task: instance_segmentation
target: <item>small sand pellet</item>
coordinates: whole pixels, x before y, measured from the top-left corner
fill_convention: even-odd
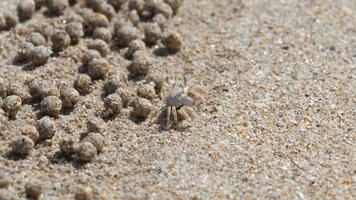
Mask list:
[[[20,21],[24,21],[30,19],[33,15],[35,12],[35,2],[32,0],[23,0],[18,4],[17,9],[18,16],[20,20]]]
[[[88,49],[93,49],[98,51],[101,55],[101,56],[106,57],[109,53],[110,49],[107,43],[103,40],[99,39],[94,39],[96,40],[91,41],[88,46]]]
[[[94,198],[93,191],[90,187],[86,186],[78,186],[76,190],[74,195],[74,199],[77,200],[93,200]]]
[[[41,103],[41,111],[45,114],[54,117],[58,117],[62,108],[62,102],[59,97],[53,96],[49,96],[45,98],[44,98]]]
[[[97,154],[97,150],[95,146],[90,142],[81,142],[76,150],[75,155],[76,153],[76,159],[80,161],[86,162],[90,162],[91,161],[95,158]]]
[[[69,7],[69,3],[68,0],[48,0],[47,3],[47,7],[50,13],[54,14],[55,15],[61,15],[63,14],[65,9]]]
[[[22,106],[22,102],[20,97],[16,95],[11,95],[4,98],[2,107],[5,112],[7,112],[10,118],[15,118],[16,116],[16,115],[21,108]]]
[[[71,22],[67,24],[65,28],[66,31],[69,35],[71,40],[71,44],[74,45],[79,43],[80,38],[84,36],[84,29],[82,23],[78,22]]]
[[[11,153],[16,154],[22,156],[28,156],[31,152],[34,146],[34,143],[29,137],[25,136],[21,136],[21,137],[13,141],[10,145],[11,149]]]
[[[104,58],[95,58],[89,62],[87,68],[88,71],[87,72],[89,76],[93,79],[102,79],[106,77],[110,69],[110,65],[108,61]]]
[[[35,46],[46,45],[46,40],[40,33],[36,32],[32,32],[27,38],[26,40],[31,43]]]
[[[104,106],[106,110],[109,115],[115,115],[119,114],[123,106],[123,104],[120,95],[116,94],[118,93],[114,93],[107,96],[104,101]]]
[[[80,94],[84,95],[89,93],[90,92],[90,88],[92,81],[91,77],[85,74],[82,74],[78,76],[74,83],[74,88],[77,89]]]
[[[133,108],[132,114],[137,117],[140,118],[147,118],[150,113],[151,113],[153,108],[152,105],[149,100],[142,98],[138,98],[134,100],[132,104]]]
[[[35,180],[35,179],[26,183],[25,186],[26,197],[36,200],[40,199],[41,196],[44,191],[44,187],[41,181],[39,180]]]
[[[87,136],[86,135],[82,141],[83,142],[89,142],[93,144],[96,148],[98,152],[102,152],[104,144],[105,144],[105,140],[104,136],[100,133],[94,132],[89,132]]]
[[[53,51],[57,52],[62,51],[69,47],[71,43],[71,40],[69,35],[66,31],[62,30],[55,30],[51,37],[52,45],[52,47]]]
[[[62,106],[65,108],[73,108],[80,99],[80,95],[78,91],[75,89],[69,86],[64,86],[66,87],[61,88],[60,93],[60,98],[62,102]]]
[[[49,139],[53,137],[54,136],[56,131],[56,127],[54,121],[50,117],[46,116],[37,121],[37,129],[39,133],[39,140]]]

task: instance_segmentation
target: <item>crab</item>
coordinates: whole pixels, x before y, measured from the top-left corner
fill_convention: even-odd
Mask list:
[[[177,124],[179,121],[183,121],[188,119],[190,118],[194,118],[194,112],[192,107],[193,105],[193,99],[188,96],[187,95],[188,87],[183,87],[185,88],[180,87],[178,84],[174,84],[171,91],[167,97],[165,102],[165,106],[160,109],[157,113],[161,112],[161,114],[165,114],[165,126],[166,128],[170,127],[171,123]],[[166,113],[162,113],[162,111],[164,112]]]

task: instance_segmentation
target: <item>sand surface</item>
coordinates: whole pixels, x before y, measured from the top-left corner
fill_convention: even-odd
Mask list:
[[[24,184],[33,179],[41,180],[45,188],[42,199],[73,199],[76,187],[83,185],[92,187],[97,196],[104,196],[108,199],[318,199],[353,199],[356,195],[356,136],[355,132],[356,84],[356,1],[350,0],[279,0],[274,1],[254,0],[186,0],[177,15],[169,21],[168,26],[182,35],[186,46],[177,54],[161,56],[154,46],[148,50],[154,61],[150,73],[165,76],[168,90],[175,81],[182,81],[184,75],[189,75],[190,87],[204,89],[204,96],[194,107],[197,118],[184,128],[163,130],[148,120],[138,123],[129,116],[130,108],[125,109],[118,117],[106,121],[105,137],[106,143],[103,151],[91,162],[83,164],[56,156],[60,141],[67,133],[77,137],[86,130],[86,120],[96,114],[103,106],[101,95],[104,81],[96,81],[90,94],[82,97],[72,112],[62,115],[55,121],[58,128],[55,137],[35,146],[30,156],[24,159],[13,159],[7,156],[10,141],[21,135],[21,128],[25,125],[36,125],[38,109],[32,104],[24,104],[15,120],[8,120],[2,113],[0,123],[0,176],[12,177],[13,183],[6,191],[18,194],[20,199],[25,197]],[[69,48],[56,57],[51,57],[46,65],[26,71],[21,64],[13,64],[17,46],[26,36],[26,26],[36,26],[46,17],[38,11],[32,19],[17,26],[15,30],[0,32],[0,77],[25,84],[31,79],[42,78],[57,83],[72,83],[78,74],[81,54],[85,51],[88,38],[81,40],[80,44]],[[107,57],[123,75],[127,74],[126,67],[128,62],[115,50]],[[14,10],[18,1],[0,0],[0,10]],[[134,92],[143,81],[129,81],[125,87]],[[164,99],[157,98],[153,104],[156,111],[164,105]],[[60,24],[61,18],[52,18],[53,24]]]

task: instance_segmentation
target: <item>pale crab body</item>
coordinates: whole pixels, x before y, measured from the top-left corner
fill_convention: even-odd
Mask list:
[[[165,102],[165,106],[159,111],[163,110],[165,115],[165,124],[166,128],[170,127],[171,123],[177,124],[180,121],[182,121],[186,120],[190,118],[194,118],[193,103],[193,99],[188,96],[187,95],[187,88],[182,89],[182,88],[175,84],[172,89]]]
[[[174,85],[172,90],[166,100],[166,105],[169,106],[176,107],[174,108],[179,108],[183,106],[187,106],[191,107],[193,106],[193,102],[192,98],[188,97],[186,93],[186,90],[188,89],[181,89],[176,85]]]

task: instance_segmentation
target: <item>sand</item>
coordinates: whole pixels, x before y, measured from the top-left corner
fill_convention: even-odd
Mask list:
[[[81,185],[92,187],[97,198],[119,199],[353,199],[356,195],[356,147],[355,121],[356,51],[356,1],[348,0],[335,1],[325,0],[288,1],[202,0],[190,1],[186,0],[179,12],[168,24],[170,28],[179,32],[184,39],[185,47],[177,54],[161,56],[154,47],[150,49],[153,61],[151,73],[166,76],[168,91],[174,81],[182,81],[184,75],[189,75],[192,88],[199,88],[205,91],[203,98],[194,108],[197,118],[185,128],[164,130],[146,120],[139,123],[129,117],[130,108],[125,109],[121,115],[106,121],[105,139],[106,143],[103,151],[91,162],[84,164],[58,157],[59,142],[67,133],[77,137],[86,130],[85,121],[103,107],[101,96],[103,81],[94,82],[93,92],[82,98],[73,111],[56,119],[57,133],[51,140],[38,144],[26,159],[12,159],[7,156],[10,141],[21,135],[20,128],[26,125],[35,125],[37,111],[32,104],[24,104],[16,120],[8,120],[2,116],[0,135],[0,175],[12,178],[13,182],[6,192],[17,194],[21,198],[25,197],[24,184],[36,178],[44,184],[43,199],[73,199],[77,187]],[[52,57],[46,65],[32,70],[24,70],[22,66],[12,64],[18,43],[27,35],[16,35],[14,31],[2,31],[0,35],[0,76],[13,81],[23,82],[40,77],[58,83],[62,82],[71,83],[76,79],[81,54],[85,51],[86,38],[77,46],[71,47],[58,57]],[[125,67],[128,62],[121,57],[117,51],[113,51],[108,57],[122,74],[127,74]],[[40,23],[45,16],[37,12],[34,18],[16,28],[19,33],[25,25]],[[0,0],[2,10],[13,9],[17,1]],[[141,82],[128,81],[127,88],[134,92]],[[164,105],[164,100],[158,98],[153,107],[157,110]]]

